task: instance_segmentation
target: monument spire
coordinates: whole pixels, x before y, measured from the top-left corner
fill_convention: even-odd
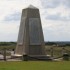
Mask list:
[[[25,9],[23,9],[22,13],[20,26],[18,38],[17,44],[15,52],[15,54],[18,54],[24,56],[24,55],[33,56],[41,56],[46,54],[45,51],[46,53],[45,48],[45,46],[43,34],[41,22],[40,18],[39,9],[31,5],[27,8]]]
[[[35,9],[39,9],[33,6],[33,5],[29,5],[28,8]]]

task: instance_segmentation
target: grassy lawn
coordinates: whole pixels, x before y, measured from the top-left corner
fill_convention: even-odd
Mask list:
[[[15,62],[13,61],[9,62],[11,61],[3,62],[5,61],[0,61],[0,70],[70,70],[70,61],[63,61],[59,62],[61,61],[57,62],[54,62],[50,61],[52,62],[44,61],[26,61],[28,62],[24,61],[17,61]],[[62,52],[62,47],[54,47],[54,53],[53,51],[54,55],[54,56],[58,57],[56,56],[61,56],[62,55],[61,52],[62,54],[61,50]],[[46,45],[46,50],[47,54],[51,55],[50,48],[52,47],[47,47]],[[9,49],[12,49],[16,47],[6,47],[7,46],[2,47],[0,46],[1,51],[4,47],[5,49],[5,47]],[[70,50],[70,47],[65,47],[65,49]],[[70,52],[69,53],[70,55]]]
[[[54,57],[58,57],[62,56],[63,47],[53,47],[53,53]],[[46,53],[49,55],[51,55],[52,51],[51,53],[51,47],[53,46],[46,46]],[[70,56],[70,46],[68,46],[64,47],[65,51],[64,49],[64,53],[68,53]]]
[[[66,61],[58,62],[54,62],[40,61],[26,61],[28,62],[22,61],[23,62],[18,61],[20,62],[0,62],[0,70],[70,70],[70,61]]]

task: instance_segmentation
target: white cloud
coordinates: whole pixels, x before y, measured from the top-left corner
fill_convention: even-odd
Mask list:
[[[3,18],[5,19],[2,21],[6,21],[4,22],[9,21],[7,22],[15,21],[19,21],[21,17],[21,13],[20,12],[17,12],[10,14]]]
[[[47,20],[45,24],[44,22],[43,28],[44,36],[45,41],[63,41],[61,40],[66,41],[70,41],[70,22],[66,22],[66,23],[62,21],[55,21],[51,20],[53,21]]]
[[[67,8],[70,8],[70,0],[41,0],[42,3],[44,8],[55,8],[62,4],[64,6]]]
[[[9,14],[11,14],[17,11],[20,12],[21,12],[21,10],[31,4],[36,6],[37,7],[41,7],[41,3],[40,0],[0,0],[0,13],[1,17],[0,15],[0,21],[4,19],[4,17],[8,15]]]
[[[20,17],[18,16],[21,16],[21,14],[17,15],[19,14],[16,15],[17,12],[21,13],[24,8],[31,4],[39,8],[40,10],[42,25],[43,27],[44,37],[46,41],[48,40],[52,41],[50,40],[69,40],[70,42],[70,34],[69,30],[70,32],[70,26],[69,28],[70,24],[70,20],[69,22],[70,18],[70,14],[69,3],[65,0],[57,0],[57,1],[55,0],[0,0],[0,41],[16,41],[17,39],[19,26],[20,22]],[[52,15],[58,15],[56,14],[60,14],[60,18],[61,16],[63,20],[63,18],[65,19],[69,19],[66,21],[62,20],[64,21],[59,20],[55,21],[57,20],[46,19],[47,16]],[[15,18],[18,17],[16,21],[16,19],[13,18]],[[13,20],[14,21],[9,21],[9,20]],[[47,1],[47,3],[44,2]],[[48,7],[45,6],[49,5],[48,6]],[[42,1],[42,3],[40,2]]]
[[[20,19],[21,14],[17,14],[17,12],[21,13],[22,11],[22,9],[26,8],[24,7],[29,7],[27,6],[31,4],[39,8],[41,8],[41,4],[40,0],[0,0],[0,41],[16,41],[17,40],[18,30],[20,22],[19,22],[21,18]],[[18,18],[17,19],[17,17],[18,17]]]
[[[18,34],[19,24],[18,23],[20,22],[3,22],[1,23],[0,24],[0,41],[16,41],[17,39]]]
[[[65,3],[65,1],[63,2],[63,0],[61,0],[61,3],[58,6],[51,7],[51,6],[50,7],[47,7],[47,3],[48,3],[48,1],[50,2],[52,2],[53,0],[44,0],[44,1],[42,0],[44,3],[43,5],[44,7],[43,8],[44,8],[44,12],[42,13],[42,22],[43,24],[42,25],[43,25],[44,38],[46,41],[70,41],[70,10],[69,7],[66,7],[64,3]],[[45,4],[45,1],[47,1]],[[54,1],[56,1],[54,0]],[[51,4],[51,3],[49,5]],[[59,0],[60,1],[60,0]]]

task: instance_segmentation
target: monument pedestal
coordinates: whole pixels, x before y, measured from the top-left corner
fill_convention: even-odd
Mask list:
[[[34,55],[29,55],[29,60],[36,60],[43,61],[47,61],[52,60],[50,56],[44,55],[38,55],[32,56]]]

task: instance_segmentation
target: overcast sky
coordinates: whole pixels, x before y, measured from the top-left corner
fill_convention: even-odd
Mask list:
[[[0,41],[17,41],[18,33],[20,22],[22,10],[23,9],[27,7],[31,4],[37,7],[38,9],[39,7],[41,17],[42,27],[43,27],[44,39],[46,41],[70,41],[70,0],[0,0]]]

